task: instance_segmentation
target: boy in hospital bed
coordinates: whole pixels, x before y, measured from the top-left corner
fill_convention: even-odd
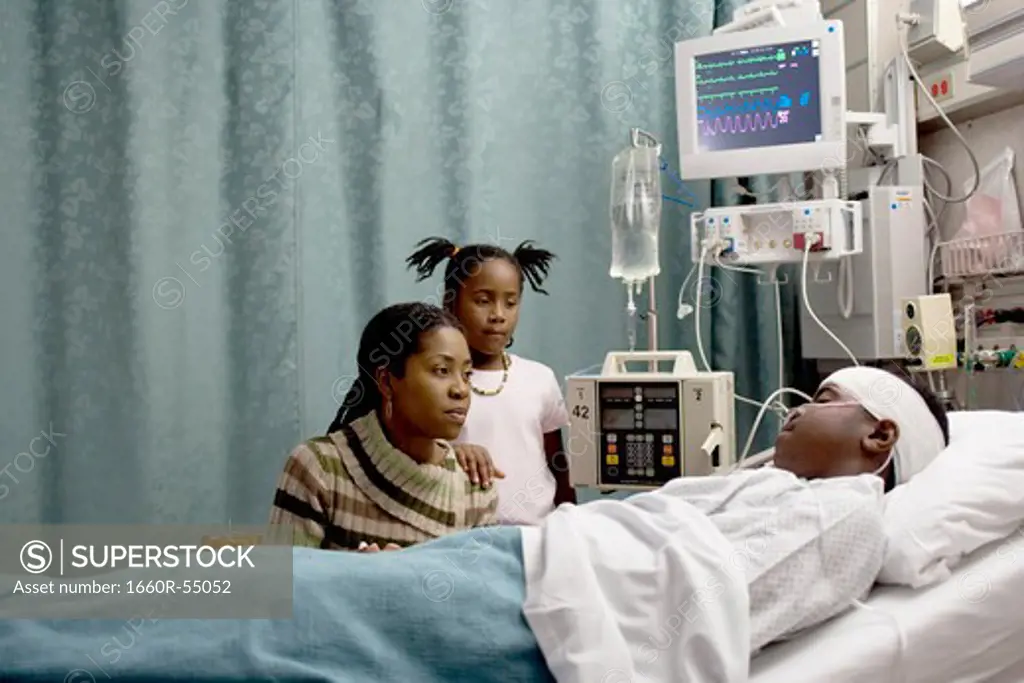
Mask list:
[[[880,519],[885,481],[903,483],[930,463],[948,442],[947,418],[937,403],[896,376],[873,368],[846,368],[825,379],[813,403],[794,410],[777,439],[773,466],[718,477],[680,478],[658,490],[629,498],[560,507],[538,527],[494,527],[466,531],[400,551],[370,555],[294,549],[294,618],[286,621],[162,620],[147,625],[145,636],[98,676],[127,681],[410,681],[420,683],[551,681],[565,683],[745,682],[751,653],[771,642],[839,614],[868,591],[881,567],[885,542]],[[0,621],[0,680],[61,680],[81,667],[120,624],[101,621]]]

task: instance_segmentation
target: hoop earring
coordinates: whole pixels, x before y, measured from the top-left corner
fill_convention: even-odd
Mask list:
[[[509,348],[513,345],[514,341],[514,337],[512,337],[510,336],[509,340],[507,343],[505,348]]]

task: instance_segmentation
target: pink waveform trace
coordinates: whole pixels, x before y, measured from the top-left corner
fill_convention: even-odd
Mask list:
[[[780,124],[784,124],[788,122],[789,111],[780,111],[775,114],[771,112],[757,113],[748,113],[739,115],[719,117],[710,121],[701,121],[702,133],[713,136],[725,133],[744,133],[777,128]]]

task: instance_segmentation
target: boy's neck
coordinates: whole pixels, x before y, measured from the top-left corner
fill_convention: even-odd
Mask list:
[[[500,370],[504,369],[503,360],[503,354],[494,355],[484,354],[475,351],[471,351],[473,368],[479,370]]]

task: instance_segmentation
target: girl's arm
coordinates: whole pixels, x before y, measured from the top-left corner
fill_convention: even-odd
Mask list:
[[[485,447],[469,444],[453,444],[453,449],[460,467],[465,471],[473,484],[478,485],[485,489],[490,489],[493,479],[504,479],[505,475],[494,464],[488,452]]]
[[[565,452],[561,430],[556,430],[544,434],[544,444],[548,467],[555,478],[556,488],[554,503],[556,507],[566,502],[576,504],[577,500],[575,492],[570,483],[568,454]]]

